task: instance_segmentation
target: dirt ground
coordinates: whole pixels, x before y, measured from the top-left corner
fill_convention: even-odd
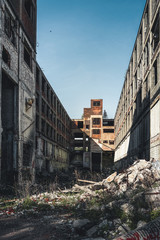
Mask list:
[[[68,214],[65,214],[57,212],[53,212],[49,214],[47,213],[46,213],[35,216],[1,216],[0,219],[0,239],[3,240],[22,240],[20,239],[27,240],[60,240],[79,239],[74,234],[72,230],[72,226],[70,223],[73,221],[68,219]]]

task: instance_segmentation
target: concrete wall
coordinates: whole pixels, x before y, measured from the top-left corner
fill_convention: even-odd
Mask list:
[[[0,66],[1,70],[0,81],[0,85],[1,87],[4,80],[4,76],[13,86],[14,97],[13,100],[13,125],[11,130],[13,139],[11,143],[13,154],[13,158],[11,163],[13,170],[14,174],[13,178],[18,180],[20,182],[27,177],[30,179],[34,180],[34,165],[35,131],[35,64],[35,52],[24,30],[24,26],[22,26],[20,22],[16,17],[16,11],[15,13],[7,0],[2,0],[1,2],[0,17],[1,15],[0,23],[2,26],[2,31],[0,37]],[[28,42],[27,43],[30,49],[30,61],[32,66],[28,66],[24,56],[24,42]],[[2,120],[2,114],[7,111],[8,107],[7,102],[7,95],[9,92],[4,96],[3,101],[6,99],[6,110],[4,102],[2,106],[2,103],[0,99],[0,118],[0,124]],[[14,24],[11,27],[11,34],[6,32],[6,28],[5,13],[10,17]],[[1,147],[5,145],[2,140],[2,134],[4,139],[8,139],[3,135],[8,132],[7,127],[3,129],[1,124],[0,128],[4,131],[1,134]],[[8,63],[6,57],[1,55],[5,52],[8,56]],[[29,99],[32,99],[30,106],[26,104]],[[3,96],[5,91],[1,88],[1,92],[0,96]],[[1,163],[5,161],[4,159],[1,159]],[[6,150],[3,149],[3,155]],[[7,176],[5,180],[7,181]]]
[[[159,113],[160,83],[160,16],[160,2],[155,3],[155,0],[147,0],[139,28],[131,57],[126,74],[118,105],[115,116],[115,157],[114,161],[118,164],[118,162],[123,160],[131,162],[137,158],[144,158],[148,160],[154,158],[160,161],[160,146],[159,141],[160,125]]]

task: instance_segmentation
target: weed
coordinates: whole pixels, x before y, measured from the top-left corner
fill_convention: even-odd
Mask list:
[[[158,217],[160,217],[160,208],[152,210],[150,214],[151,218],[151,220],[153,220],[157,218]]]
[[[25,198],[23,202],[21,207],[23,208],[21,209],[25,209],[28,210],[34,207],[37,207],[38,204],[36,204],[38,203],[32,200],[28,197],[26,198]]]

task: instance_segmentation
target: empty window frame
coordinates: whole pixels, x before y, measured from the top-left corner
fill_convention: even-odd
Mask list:
[[[152,28],[152,34],[153,36],[152,45],[153,50],[154,52],[159,42],[159,14],[156,19]]]
[[[158,68],[157,64],[157,60],[156,60],[153,65],[153,69],[154,79],[154,85],[156,85],[158,81],[157,70],[157,66]]]
[[[35,10],[32,0],[25,0],[24,7],[25,5],[25,9],[28,15],[32,22],[34,22],[35,18]]]
[[[89,127],[90,128],[88,124],[86,126],[87,131],[88,129],[89,131]]]
[[[114,129],[103,129],[103,133],[114,133]]]
[[[39,70],[36,66],[36,83],[38,87],[39,85]]]
[[[39,111],[39,102],[40,98],[38,92],[36,95],[36,110]]]
[[[103,140],[103,144],[104,143],[108,144],[108,140]]]
[[[45,133],[45,129],[46,123],[42,118],[41,123],[41,132],[44,133]]]
[[[2,56],[3,61],[8,65],[9,68],[10,66],[10,55],[8,51],[3,47]]]
[[[15,46],[16,44],[16,34],[17,26],[16,22],[11,15],[7,9],[5,9],[4,24],[4,30],[6,34],[10,40]]]
[[[45,114],[46,108],[46,104],[44,100],[42,98],[42,113]]]
[[[83,128],[83,121],[78,121],[78,128]]]
[[[93,106],[100,106],[100,101],[93,101]]]
[[[36,113],[36,129],[39,130],[39,117]]]
[[[45,88],[46,82],[43,76],[42,78],[42,91],[44,95],[45,93]]]
[[[24,43],[24,60],[29,67],[31,70],[32,68],[32,51],[30,47],[29,46],[25,40]]]
[[[92,134],[100,134],[100,129],[93,129],[92,132]]]
[[[112,145],[114,145],[114,141],[113,140],[109,140],[109,144]]]
[[[93,118],[92,120],[92,124],[95,125],[99,125],[100,123],[100,118]]]
[[[103,126],[114,126],[114,121],[113,120],[109,120],[103,119]]]

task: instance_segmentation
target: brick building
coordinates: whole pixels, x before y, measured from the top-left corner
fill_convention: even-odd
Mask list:
[[[124,82],[120,97],[115,116],[115,158],[114,160],[117,166],[125,165],[133,161],[138,158],[144,158],[148,160],[154,158],[160,161],[160,40],[160,0],[147,0],[145,6],[143,14],[130,60]]]
[[[84,108],[84,111],[82,119],[76,119],[72,120],[72,162],[79,165],[84,167],[89,168],[94,171],[101,170],[105,168],[110,166],[113,162],[114,152],[114,119],[103,119],[103,99],[91,99],[91,108]]]
[[[30,179],[34,181],[36,172],[50,173],[57,169],[67,169],[69,162],[70,138],[70,129],[71,121],[67,113],[61,103],[36,61],[36,35],[37,25],[36,21],[37,7],[37,0],[1,0],[0,3],[0,93],[0,179],[4,182],[11,183],[15,180],[21,182],[26,179]]]
[[[34,74],[36,54],[36,1],[26,0],[28,1],[12,0],[1,0],[0,3],[0,93],[1,91],[0,98],[0,177],[3,181],[12,182],[17,178],[21,181],[23,177],[28,176],[34,179],[34,139],[35,131],[34,127],[35,113],[35,105],[33,104],[35,96],[35,78]]]
[[[39,172],[47,174],[53,173],[56,170],[67,170],[69,166],[70,148],[70,138],[71,120],[59,99],[51,86],[40,68],[37,63],[36,70],[36,159],[36,172],[39,173]]]

